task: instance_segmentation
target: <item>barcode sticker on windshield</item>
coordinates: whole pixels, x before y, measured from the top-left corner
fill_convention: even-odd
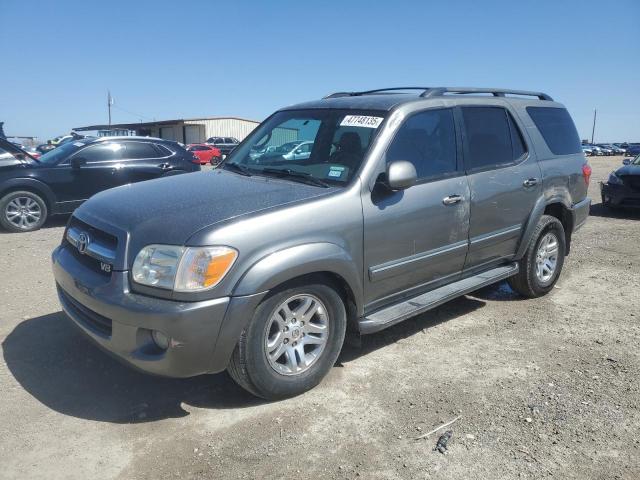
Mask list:
[[[369,116],[357,115],[347,115],[343,120],[339,126],[350,126],[359,127],[374,128],[378,128],[382,121],[384,121],[382,117]]]

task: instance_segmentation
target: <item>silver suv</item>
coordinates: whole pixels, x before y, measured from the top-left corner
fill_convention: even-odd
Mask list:
[[[240,385],[260,398],[277,399],[299,394],[317,385],[338,358],[347,327],[368,335],[427,311],[455,297],[505,279],[521,295],[534,298],[550,292],[559,276],[574,233],[585,221],[589,211],[588,184],[591,171],[567,110],[544,93],[478,88],[407,88],[333,94],[323,99],[280,109],[255,129],[216,170],[145,182],[99,193],[76,210],[52,259],[60,302],[68,316],[99,345],[140,370],[177,378],[227,370]],[[302,141],[311,148],[307,158],[288,158],[280,146]]]

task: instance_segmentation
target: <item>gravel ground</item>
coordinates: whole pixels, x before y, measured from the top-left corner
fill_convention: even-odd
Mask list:
[[[160,379],[131,371],[94,347],[61,315],[49,266],[49,254],[62,237],[64,218],[33,234],[0,234],[0,293],[3,307],[0,312],[0,420],[0,478],[84,479],[89,478],[273,478],[309,476],[313,478],[384,478],[501,479],[505,478],[640,479],[640,351],[640,281],[640,213],[611,213],[601,207],[598,185],[621,158],[590,158],[594,170],[590,193],[594,203],[588,224],[577,234],[556,290],[542,299],[521,300],[504,283],[461,298],[379,334],[349,341],[336,367],[319,387],[298,398],[266,404],[241,391],[225,373],[182,380]],[[413,438],[459,416],[446,455],[433,450],[440,432],[418,441]]]

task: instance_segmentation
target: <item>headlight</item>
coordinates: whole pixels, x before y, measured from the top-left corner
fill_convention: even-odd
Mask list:
[[[141,250],[136,257],[132,271],[133,280],[137,283],[150,286],[184,292],[202,291],[214,287],[222,280],[237,258],[237,251],[231,248],[219,246],[213,247],[184,247],[164,245],[148,245]]]
[[[608,183],[611,184],[619,185],[623,185],[623,181],[614,173],[616,172],[611,172],[608,178]]]

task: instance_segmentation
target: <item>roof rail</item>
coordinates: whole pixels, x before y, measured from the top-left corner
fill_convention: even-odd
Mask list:
[[[341,92],[336,92],[322,98],[325,99],[352,96],[359,96],[383,93],[407,90],[418,90],[422,91],[419,97],[427,98],[431,98],[445,95],[447,93],[462,94],[489,93],[496,97],[505,97],[506,94],[537,97],[539,100],[553,101],[552,97],[542,92],[492,88],[462,87],[396,87],[392,88],[384,88],[365,91]]]
[[[496,97],[503,97],[507,94],[536,97],[541,100],[553,101],[552,97],[542,92],[538,92],[521,90],[502,89],[492,88],[460,87],[438,87],[434,88],[426,89],[420,96],[424,98],[429,98],[441,96],[447,93],[463,94],[488,93]]]
[[[408,90],[418,90],[425,91],[430,90],[430,87],[395,87],[391,88],[386,88],[363,91],[341,92],[336,92],[326,96],[322,98],[324,99],[335,98],[349,96],[360,96],[374,94],[389,92]]]

